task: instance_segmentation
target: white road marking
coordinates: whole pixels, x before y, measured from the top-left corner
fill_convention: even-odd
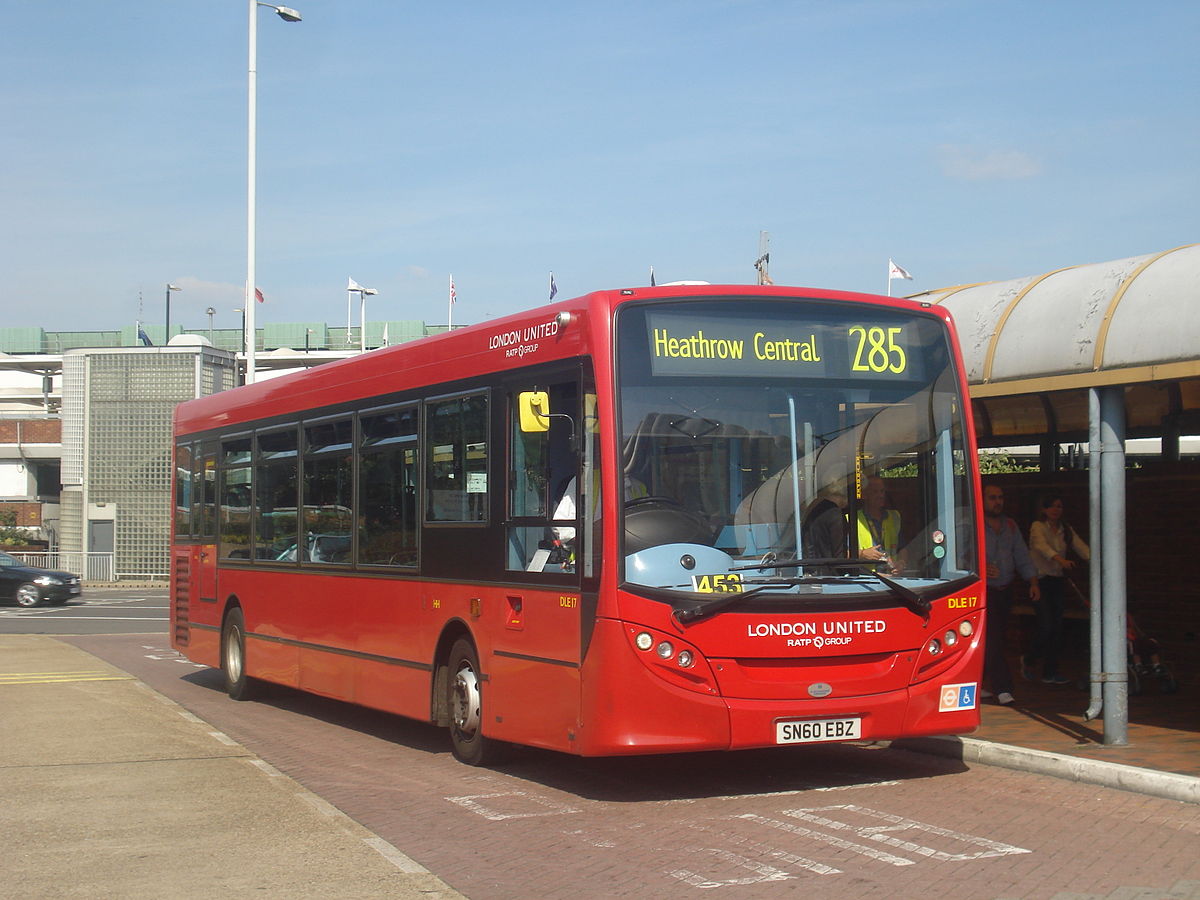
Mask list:
[[[848,830],[861,837],[930,858],[946,861],[961,861],[1027,853],[1031,850],[960,832],[851,804],[818,808],[785,810],[784,814],[835,830]],[[952,841],[985,849],[971,852],[951,853],[893,837],[888,832],[915,831],[947,838]],[[846,812],[888,823],[883,825],[858,825],[815,814],[825,812]]]
[[[363,838],[364,843],[377,851],[404,873],[408,874],[427,875],[431,873],[425,868],[400,851],[394,846],[380,837]]]
[[[344,813],[331,804],[314,794],[306,790],[297,792],[298,797],[308,803],[319,813],[328,818],[348,819],[349,817]]]
[[[522,791],[507,792],[457,797],[445,797],[447,801],[457,804],[491,821],[497,821],[579,813],[579,809]],[[479,803],[480,800],[494,800],[502,798],[514,798],[521,802],[532,804],[543,808],[526,812],[502,812]]]
[[[854,843],[832,835],[778,820],[747,813],[736,817],[832,845],[841,849],[849,850],[879,861],[898,866],[906,866],[913,865],[915,861],[893,855],[875,848]]]
[[[682,869],[670,871],[666,873],[694,887],[705,889],[770,882],[784,881],[797,877],[783,870],[761,863],[753,861],[727,850],[715,848],[705,848],[699,852],[710,854],[722,861],[754,873],[753,875],[724,879],[706,878],[690,870]]]
[[[150,653],[144,654],[145,658],[157,661],[165,661],[177,663],[199,669],[209,668],[204,664],[196,663],[191,661],[175,650],[158,648],[151,645],[143,645],[142,649],[151,651]]]

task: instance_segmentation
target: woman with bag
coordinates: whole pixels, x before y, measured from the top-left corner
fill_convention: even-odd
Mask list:
[[[1061,647],[1067,586],[1067,572],[1077,564],[1067,556],[1071,549],[1084,561],[1090,559],[1090,551],[1087,545],[1063,519],[1064,505],[1060,495],[1047,495],[1040,500],[1038,519],[1031,526],[1029,548],[1037,570],[1041,596],[1036,608],[1037,623],[1033,643],[1022,659],[1022,675],[1030,681],[1036,677],[1031,667],[1042,661],[1042,681],[1049,684],[1066,684],[1071,681],[1058,671],[1059,654]]]

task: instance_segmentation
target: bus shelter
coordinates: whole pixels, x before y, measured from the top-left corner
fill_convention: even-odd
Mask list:
[[[950,287],[915,295],[909,299],[943,305],[951,311],[958,328],[969,382],[978,441],[981,448],[1039,445],[1042,472],[1057,469],[1063,444],[1087,443],[1089,459],[1091,699],[1085,718],[1103,717],[1105,744],[1127,744],[1128,710],[1127,657],[1127,530],[1125,441],[1129,438],[1160,438],[1164,460],[1179,460],[1181,435],[1200,435],[1200,243],[1103,263],[1067,267],[1031,277]]]

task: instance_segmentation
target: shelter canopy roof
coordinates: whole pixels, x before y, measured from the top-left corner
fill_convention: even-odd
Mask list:
[[[1200,427],[1200,243],[1158,253],[1095,264],[1068,267],[1043,274],[1000,282],[948,287],[909,298],[944,305],[956,319],[982,443],[1003,443],[1003,439],[1079,440],[1086,437],[1088,388],[1126,384],[1130,432],[1152,437]]]

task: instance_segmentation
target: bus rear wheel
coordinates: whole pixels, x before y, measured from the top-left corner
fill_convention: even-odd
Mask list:
[[[453,756],[467,765],[480,766],[496,762],[502,744],[481,734],[483,717],[481,690],[481,677],[478,654],[473,643],[468,638],[459,638],[453,645],[448,659],[449,677],[447,681],[447,703],[450,713],[450,730]]]
[[[249,700],[254,696],[257,682],[246,675],[245,624],[243,612],[238,608],[234,608],[227,616],[222,630],[221,663],[225,690],[233,700]]]

